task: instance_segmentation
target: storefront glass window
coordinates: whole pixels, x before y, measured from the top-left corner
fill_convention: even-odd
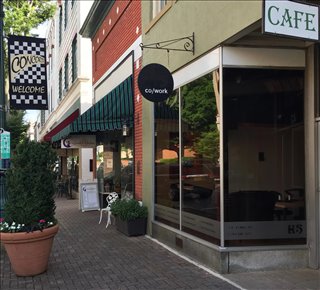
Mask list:
[[[217,88],[217,71],[201,77],[182,87],[170,98],[164,103],[155,104],[155,215],[155,219],[181,230],[192,234],[206,240],[219,244],[220,236],[220,158],[219,145],[220,140],[218,107],[219,94]]]
[[[180,214],[179,191],[176,184],[179,184],[179,95],[177,90],[166,102],[158,103],[155,104],[155,220],[160,221],[173,227],[179,229],[180,225]]]
[[[305,174],[304,139],[304,70],[224,68],[223,77],[223,89],[224,167],[224,209],[225,217],[224,230],[226,246],[237,246],[305,243],[306,239],[305,206]]]
[[[182,122],[181,127],[182,137],[181,141],[182,167],[182,172],[181,176],[182,186],[181,192],[182,196],[182,230],[193,234],[206,240],[215,241],[220,238],[220,223],[218,222],[220,215],[220,179],[219,150],[219,132],[217,124],[217,118],[218,113],[216,97],[214,93],[213,78],[213,74],[210,73],[186,85],[181,88],[181,116]]]
[[[70,181],[70,186],[74,191],[78,191],[78,187],[79,171],[79,157],[75,155],[74,155],[67,157],[67,162],[68,174]]]
[[[133,158],[133,143],[132,130],[128,129],[127,136],[122,136],[122,132],[116,131],[108,132],[98,136],[100,144],[97,148],[96,152],[97,168],[98,189],[100,193],[105,192],[117,192],[122,197],[132,198],[134,189]]]

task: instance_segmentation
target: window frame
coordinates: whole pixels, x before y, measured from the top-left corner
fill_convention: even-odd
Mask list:
[[[167,1],[165,5],[162,7],[157,3],[161,4],[161,2],[159,1],[165,1],[165,0],[153,0],[151,3],[150,7],[151,7],[150,15],[151,17],[149,25],[146,28],[145,33],[149,31],[161,18],[164,14],[165,15],[168,10],[170,10],[174,3],[178,1],[176,0],[166,0]],[[157,8],[155,8],[155,3],[157,7]],[[158,8],[157,12],[156,10]]]
[[[60,68],[59,73],[59,100],[62,100],[62,68]]]
[[[68,0],[65,0],[64,19],[64,29],[65,31],[68,23]]]
[[[63,14],[62,7],[61,5],[59,8],[59,45],[61,45],[62,39],[62,18]]]
[[[77,78],[78,68],[78,64],[77,53],[78,47],[77,36],[76,34],[72,42],[72,48],[71,52],[72,56],[71,58],[72,64],[72,83],[74,83]]]
[[[64,89],[67,90],[69,89],[69,54],[67,54],[64,61]]]

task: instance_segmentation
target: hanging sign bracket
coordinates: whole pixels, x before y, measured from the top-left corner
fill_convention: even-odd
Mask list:
[[[159,42],[144,45],[142,42],[140,45],[141,49],[149,48],[150,49],[160,49],[170,51],[175,51],[192,52],[194,56],[195,50],[194,32],[191,36],[189,36],[175,39]],[[183,45],[183,47],[175,46],[177,43]],[[185,42],[182,44],[180,43]]]

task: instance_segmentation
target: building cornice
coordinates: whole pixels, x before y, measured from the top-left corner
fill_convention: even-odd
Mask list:
[[[98,1],[94,1],[90,10],[79,32],[83,37],[92,39],[100,27],[106,16],[109,12],[115,1],[116,0],[110,0],[106,1],[100,0]]]

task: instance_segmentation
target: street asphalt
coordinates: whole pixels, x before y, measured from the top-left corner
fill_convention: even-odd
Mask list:
[[[0,276],[1,280],[0,290],[13,289],[79,289],[83,290],[92,289],[186,289],[271,289],[301,289],[320,290],[320,272],[316,270],[306,269],[287,271],[276,271],[245,273],[221,275],[212,271],[177,254],[148,236],[128,237],[118,232],[113,224],[106,229],[106,216],[101,224],[98,224],[99,218],[99,211],[89,211],[83,212],[79,210],[79,201],[75,199],[57,198],[56,203],[57,207],[56,214],[59,221],[60,229],[55,238],[47,272],[33,277],[18,277],[12,272],[8,258],[2,245],[1,246]]]

